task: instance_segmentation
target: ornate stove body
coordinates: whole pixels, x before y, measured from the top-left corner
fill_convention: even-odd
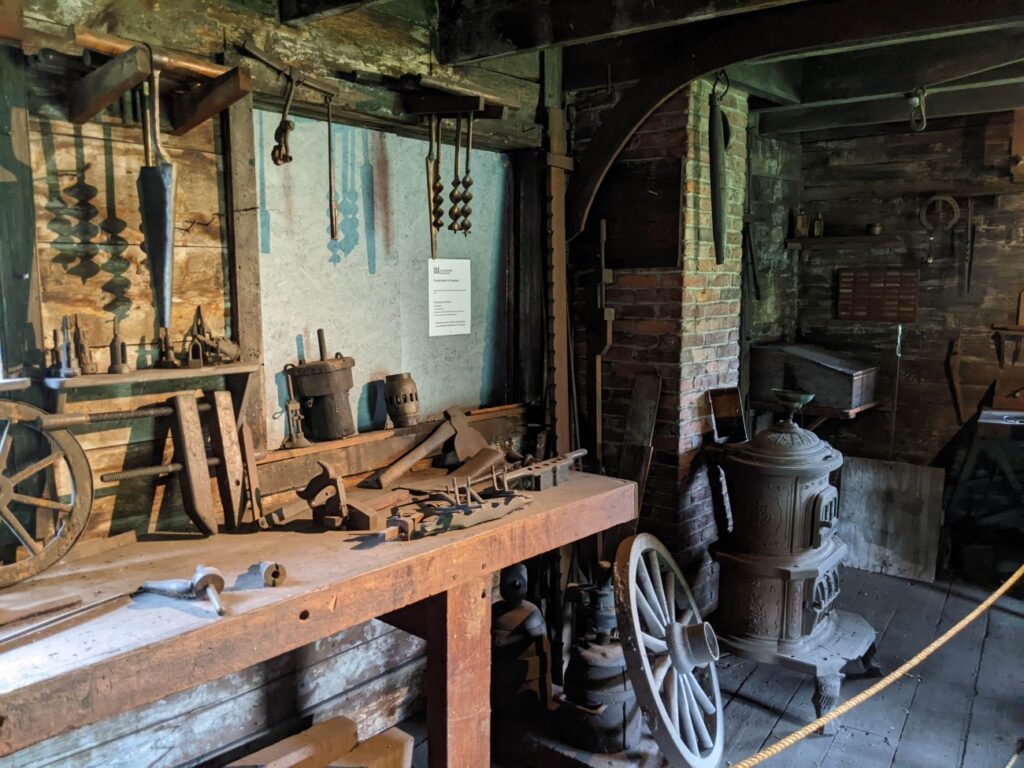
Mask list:
[[[819,716],[837,704],[843,668],[850,660],[860,659],[869,674],[878,672],[871,660],[874,650],[875,631],[861,616],[834,608],[840,589],[838,569],[847,548],[835,533],[838,510],[838,493],[828,476],[842,465],[842,455],[825,442],[793,422],[793,411],[808,400],[807,395],[789,399],[790,415],[745,443],[726,445],[720,460],[725,473],[733,519],[733,532],[722,540],[715,555],[721,567],[719,610],[715,623],[721,646],[734,654],[761,662],[778,664],[816,676],[814,703]]]

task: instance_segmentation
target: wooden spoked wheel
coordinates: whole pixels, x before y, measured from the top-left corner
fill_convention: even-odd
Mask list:
[[[641,534],[624,540],[618,548],[614,574],[617,622],[631,680],[642,712],[654,738],[671,765],[681,768],[715,768],[721,759],[724,741],[721,697],[714,663],[719,655],[717,639],[711,626],[702,620],[691,592],[677,564],[662,543],[649,534]]]
[[[93,494],[92,479],[88,461],[76,438],[66,430],[45,431],[35,424],[46,413],[28,404],[0,399],[0,588],[11,586],[37,574],[54,564],[69,550],[83,530],[91,509]]]

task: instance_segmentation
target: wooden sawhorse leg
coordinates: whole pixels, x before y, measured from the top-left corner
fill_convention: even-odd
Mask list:
[[[426,634],[428,658],[426,676],[429,768],[488,768],[490,764],[490,690],[492,577],[488,575],[471,580],[427,600]]]

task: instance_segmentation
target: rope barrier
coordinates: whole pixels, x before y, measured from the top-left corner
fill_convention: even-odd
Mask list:
[[[765,749],[741,762],[734,764],[732,768],[751,768],[778,754],[817,731],[824,725],[838,718],[883,690],[925,660],[986,611],[1024,576],[1024,565],[1023,565],[993,593],[949,630],[926,647],[911,659],[870,687],[819,718]]]

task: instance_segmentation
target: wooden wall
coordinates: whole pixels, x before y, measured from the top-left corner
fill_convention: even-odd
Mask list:
[[[744,275],[744,311],[748,314],[746,331],[748,340],[753,343],[793,339],[796,331],[798,274],[796,255],[785,247],[791,212],[798,207],[800,195],[800,142],[783,138],[759,136],[753,131],[748,143],[750,176],[748,206],[752,220],[749,224],[753,251],[752,261],[761,295],[755,295],[753,277],[748,270]]]
[[[902,247],[804,249],[799,268],[799,325],[804,340],[853,353],[868,363],[882,365],[878,391],[882,406],[849,422],[830,422],[822,432],[842,450],[868,457],[887,457],[894,373],[896,326],[888,323],[835,320],[835,272],[838,268],[896,266],[921,270],[916,321],[905,325],[897,418],[896,459],[947,466],[961,428],[957,425],[946,365],[949,346],[958,335],[964,340],[961,373],[968,414],[973,414],[998,372],[991,324],[1014,322],[1018,292],[1024,287],[1024,185],[1018,191],[1009,181],[1010,115],[1000,114],[929,122],[928,130],[916,134],[902,127],[858,129],[823,135],[805,135],[802,146],[803,202],[813,218],[820,210],[824,218],[826,235],[863,234],[868,223],[881,222],[886,233],[903,237]],[[958,199],[962,214],[960,225],[931,239],[918,219],[918,207],[934,192],[946,192]],[[964,276],[964,238],[968,193],[976,194],[974,266],[971,291],[967,294]]]

